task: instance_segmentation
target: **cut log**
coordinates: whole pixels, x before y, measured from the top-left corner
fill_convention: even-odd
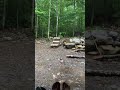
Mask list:
[[[75,52],[85,51],[85,49],[76,49]]]
[[[116,46],[116,47],[111,46],[113,45],[100,45],[102,46],[98,46],[101,47],[103,49],[105,54],[107,53],[108,54],[118,54],[116,53],[120,52],[120,47]]]
[[[51,44],[51,47],[59,47],[59,44]]]
[[[75,43],[65,43],[64,46],[65,48],[70,49],[74,48],[75,47]]]
[[[96,51],[90,51],[92,52],[87,52],[88,55],[98,55],[100,53]]]
[[[67,58],[78,58],[82,59],[86,57],[85,56],[73,55],[66,55]]]
[[[112,51],[116,48],[111,45],[100,45],[102,46],[98,46],[100,47],[104,50],[108,51],[112,50]]]
[[[60,41],[53,41],[53,44],[60,44]]]
[[[84,49],[86,47],[83,45],[76,45],[75,47],[78,49]]]
[[[53,40],[60,40],[60,37],[54,37]]]

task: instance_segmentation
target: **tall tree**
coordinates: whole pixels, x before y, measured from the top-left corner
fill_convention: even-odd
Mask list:
[[[16,19],[17,17],[16,21],[17,23],[16,22],[17,27],[17,31],[19,27],[19,0],[17,0],[17,8]]]
[[[49,12],[48,25],[48,39],[50,36],[50,25],[51,13],[51,0],[49,0]]]
[[[6,17],[6,0],[4,0],[4,4],[3,17],[3,30],[4,30]]]
[[[35,2],[36,1],[32,0],[32,8],[31,21],[31,30],[35,29],[34,28],[34,19],[35,13],[34,15],[35,9],[34,11],[35,6]]]
[[[56,11],[56,38],[58,35],[58,29],[59,17],[59,9],[58,11],[59,5],[59,1],[57,0]]]

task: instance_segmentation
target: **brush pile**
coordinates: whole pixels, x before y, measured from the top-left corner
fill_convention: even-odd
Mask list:
[[[101,30],[96,30],[92,31],[87,31],[85,35],[86,43],[86,53],[92,55],[99,55],[97,54],[102,55],[113,55],[120,54],[120,34],[117,32],[113,31],[109,31],[103,30],[105,31]]]
[[[85,38],[84,37],[78,38],[79,37],[75,37],[73,38],[69,38],[64,40],[63,43],[63,47],[67,49],[71,49],[79,51],[81,50],[85,50]]]

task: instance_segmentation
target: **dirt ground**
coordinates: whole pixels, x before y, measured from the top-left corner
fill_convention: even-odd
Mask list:
[[[34,61],[35,63],[34,58],[35,58],[34,53],[34,42],[32,41],[27,40],[25,41],[4,41],[0,42],[0,53],[1,51],[0,56],[0,90],[34,90]]]
[[[47,90],[51,90],[52,85],[57,81],[62,82],[66,82],[69,86],[70,84],[71,90],[85,90],[85,59],[80,59],[66,58],[66,55],[79,55],[83,56],[86,54],[83,52],[79,52],[79,53],[72,50],[62,48],[64,47],[62,46],[61,46],[57,48],[50,48],[50,42],[46,42],[45,40],[37,40],[37,42],[35,44],[35,86],[42,86],[46,88]]]

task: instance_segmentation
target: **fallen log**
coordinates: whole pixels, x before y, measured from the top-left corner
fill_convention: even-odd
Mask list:
[[[71,49],[75,47],[75,43],[65,43],[63,46],[67,49]]]
[[[73,55],[66,55],[67,58],[77,58],[84,59],[85,57],[85,56]]]
[[[75,52],[85,51],[85,49],[76,49]]]
[[[51,48],[54,47],[59,47],[61,45],[57,44],[51,44],[50,48],[51,46]]]
[[[105,61],[106,60],[118,58],[120,58],[120,54],[115,54],[117,55],[103,55],[93,56],[92,59],[97,60]],[[120,59],[118,59],[118,60],[119,60]]]
[[[94,70],[86,69],[85,73],[87,74],[85,75],[92,76],[120,76],[120,71],[116,71],[110,70],[112,71],[108,70],[104,71],[106,70]]]

